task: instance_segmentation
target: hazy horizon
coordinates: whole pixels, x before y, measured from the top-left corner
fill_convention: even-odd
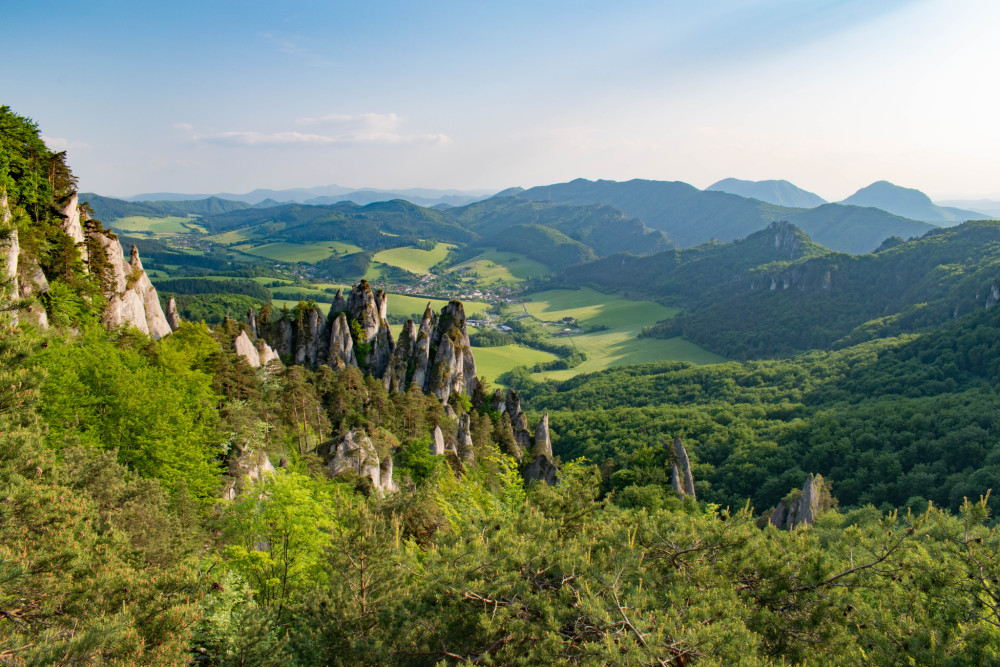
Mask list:
[[[150,192],[212,193],[341,185],[346,188],[484,190],[537,186],[581,178],[682,180],[702,189],[728,176],[748,180],[783,179],[835,202],[880,179],[923,191],[936,200],[998,199],[1000,129],[991,112],[1000,94],[989,84],[1000,47],[991,36],[1000,22],[1000,6],[986,2],[947,3],[940,0],[841,1],[729,0],[709,6],[641,1],[607,6],[601,3],[508,3],[501,7],[467,3],[263,4],[238,2],[147,4],[36,2],[7,8],[1,53],[12,66],[0,74],[1,103],[37,121],[52,149],[66,149],[82,189],[118,197]]]

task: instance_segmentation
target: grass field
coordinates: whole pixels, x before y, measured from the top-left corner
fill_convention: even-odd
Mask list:
[[[134,216],[117,219],[108,225],[114,229],[127,232],[150,232],[156,234],[164,234],[168,235],[188,233],[192,227],[199,228],[192,218],[182,217],[153,218]]]
[[[379,252],[373,256],[374,261],[384,264],[398,267],[415,274],[420,275],[430,273],[430,268],[444,259],[450,249],[456,246],[443,243],[438,243],[433,250],[423,250],[413,247],[395,248]]]
[[[606,295],[591,289],[584,288],[577,290],[555,290],[529,295],[530,301],[524,305],[529,314],[543,321],[554,322],[566,317],[575,317],[581,327],[606,326],[606,330],[553,339],[583,351],[589,358],[582,364],[572,369],[536,374],[536,379],[548,378],[562,380],[584,373],[596,372],[610,367],[668,360],[679,360],[702,364],[721,362],[725,359],[681,338],[665,339],[637,339],[642,328],[676,315],[678,311],[650,301],[634,301]],[[554,333],[562,330],[562,325],[549,324],[547,328]]]
[[[297,244],[284,242],[272,243],[254,247],[240,248],[245,253],[268,258],[276,261],[314,263],[327,258],[335,253],[357,252],[356,246],[344,243],[332,241],[325,241],[312,244]]]
[[[472,349],[476,362],[477,375],[483,376],[492,383],[496,383],[496,378],[503,373],[519,365],[526,365],[530,366],[536,363],[554,359],[557,357],[550,353],[517,345],[508,345],[497,347],[476,347]]]
[[[500,252],[494,249],[487,249],[486,251],[452,268],[452,271],[467,270],[478,277],[481,282],[489,284],[498,282],[517,283],[522,282],[530,277],[536,277],[552,273],[550,268],[521,254],[509,252]]]

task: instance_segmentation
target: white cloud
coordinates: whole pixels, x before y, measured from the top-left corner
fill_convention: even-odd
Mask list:
[[[59,151],[63,151],[71,149],[84,149],[90,147],[88,143],[71,141],[64,138],[52,137],[44,135],[40,136],[50,150]]]
[[[450,142],[449,137],[442,133],[406,133],[400,131],[401,119],[397,114],[364,113],[360,114],[330,114],[318,117],[297,119],[298,125],[321,126],[327,131],[315,132],[287,131],[272,132],[244,131],[225,131],[202,133],[197,132],[189,124],[178,124],[173,127],[190,131],[192,140],[199,142],[233,146],[291,146],[441,144]]]
[[[176,129],[187,131],[194,131],[194,126],[188,123],[175,123],[172,127]]]

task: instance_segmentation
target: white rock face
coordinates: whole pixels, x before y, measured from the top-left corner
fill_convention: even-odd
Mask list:
[[[132,260],[130,264],[133,276],[139,275],[132,288],[143,300],[144,313],[148,330],[150,336],[157,340],[173,332],[161,307],[158,296],[154,287],[143,269],[136,247],[132,245]]]
[[[65,218],[62,224],[63,229],[74,241],[77,245],[85,262],[88,260],[88,254],[85,243],[85,238],[81,222],[81,217],[78,205],[78,196],[75,192],[62,212]]]
[[[362,431],[350,430],[331,449],[329,467],[333,476],[338,476],[350,470],[362,477],[370,478],[374,490],[384,494],[396,492],[397,488],[392,479],[393,464],[389,455],[382,462],[373,443]]]
[[[436,425],[433,432],[433,440],[431,444],[431,454],[436,455],[445,455],[445,441],[441,427]]]
[[[258,350],[250,340],[244,330],[234,341],[234,347],[237,354],[245,358],[250,366],[256,368],[260,367],[261,363]]]
[[[262,348],[259,352],[260,364],[264,366],[268,365],[271,361],[278,360],[280,365],[280,359],[278,353],[274,350],[265,342],[262,343]]]
[[[132,245],[131,262],[125,263],[122,247],[118,239],[105,234],[95,235],[104,251],[110,267],[109,283],[105,286],[105,295],[109,302],[104,314],[104,322],[109,328],[128,323],[156,340],[170,334],[172,330],[162,309],[155,289],[144,270],[136,248]]]

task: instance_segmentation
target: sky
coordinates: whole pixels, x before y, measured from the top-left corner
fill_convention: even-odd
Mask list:
[[[1000,4],[992,0],[690,0],[548,1],[266,2],[215,0],[50,2],[34,0],[5,6],[0,44],[0,102],[37,122],[51,149],[65,150],[82,189],[114,197],[149,192],[211,193],[331,185],[390,189],[416,187],[488,191],[569,181],[575,178],[681,180],[703,188],[722,178],[785,179],[835,202],[878,179],[920,189],[937,199],[1000,197],[1000,86],[995,85],[1000,56]]]

